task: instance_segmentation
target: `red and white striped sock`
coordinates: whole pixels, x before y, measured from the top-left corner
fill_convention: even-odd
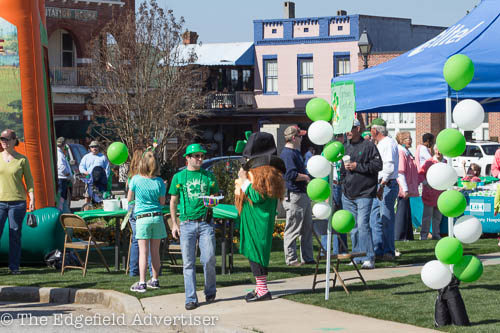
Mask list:
[[[256,279],[256,288],[257,296],[261,297],[267,293],[268,293],[267,280],[267,275],[262,275],[264,276],[259,276],[255,277]]]

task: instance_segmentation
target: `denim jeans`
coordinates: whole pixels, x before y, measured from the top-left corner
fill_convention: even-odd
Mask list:
[[[200,259],[204,272],[204,290],[205,296],[214,296],[216,293],[216,272],[215,243],[215,232],[213,223],[190,221],[183,221],[180,225],[180,239],[182,255],[185,293],[186,298],[185,303],[198,302],[196,291],[196,246],[198,241],[201,254]]]
[[[395,209],[394,211],[395,201],[398,195],[399,187],[397,181],[393,180],[388,182],[388,183],[384,188],[382,200],[374,199],[370,219],[370,223],[372,230],[372,235],[374,246],[375,256],[382,256],[387,253],[395,255]]]
[[[342,202],[342,192],[341,185],[337,184],[333,184],[332,189],[332,195],[334,206],[335,211],[343,209]],[[339,245],[338,237],[336,234],[332,234],[333,254],[339,254]],[[327,235],[321,235],[321,242],[325,250],[327,247]],[[346,247],[348,243],[347,238],[347,234],[340,234],[340,237],[344,243]],[[345,253],[349,250],[347,248],[340,252],[341,253]]]
[[[19,270],[21,255],[21,236],[23,221],[26,214],[26,201],[4,201],[0,203],[0,239],[4,230],[5,223],[7,218],[9,219],[9,267],[11,271],[15,271]]]
[[[132,209],[132,212],[129,218],[129,222],[131,226],[132,230],[132,242],[130,250],[129,273],[131,277],[135,276],[139,276],[139,252],[138,241],[135,236],[136,236],[136,222],[135,213],[133,212],[134,206],[133,204],[128,206],[128,210]],[[148,258],[148,264],[150,275],[152,277],[151,256],[149,253]],[[159,274],[161,276],[161,268]]]
[[[372,206],[373,198],[360,198],[352,200],[343,195],[342,196],[342,200],[343,208],[352,213],[355,219],[355,226],[351,232],[352,252],[366,252],[366,257],[360,257],[355,260],[358,264],[364,261],[374,261],[374,250],[370,225],[370,214]]]

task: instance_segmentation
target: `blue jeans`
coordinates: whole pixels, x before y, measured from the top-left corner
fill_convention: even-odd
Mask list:
[[[355,226],[351,232],[352,252],[366,252],[366,257],[360,257],[355,260],[358,264],[364,261],[374,261],[374,250],[370,225],[370,214],[372,206],[373,198],[360,198],[352,200],[343,195],[342,196],[343,208],[352,213],[355,219]]]
[[[21,235],[23,223],[26,213],[26,201],[4,201],[0,203],[0,237],[1,239],[7,217],[9,220],[9,267],[11,271],[15,271],[19,270],[21,255]]]
[[[139,276],[139,251],[138,242],[136,238],[136,221],[135,214],[133,211],[135,205],[129,205],[128,210],[132,209],[132,212],[129,218],[129,222],[131,226],[132,230],[132,242],[130,250],[129,273],[131,277],[135,276]],[[152,276],[151,256],[149,252],[148,259],[148,265],[150,273],[150,276]],[[160,270],[159,276],[161,273],[161,268]]]
[[[196,246],[198,241],[201,254],[200,259],[204,272],[204,290],[205,296],[214,296],[216,293],[216,272],[215,243],[215,232],[213,223],[189,221],[183,221],[180,225],[180,240],[182,255],[184,280],[186,303],[198,302],[196,291]]]
[[[370,223],[372,231],[372,235],[374,246],[375,256],[382,256],[387,253],[395,255],[395,241],[394,243],[395,235],[395,212],[394,208],[396,199],[399,191],[399,186],[396,180],[392,180],[384,187],[383,196],[381,201],[377,199],[374,200],[370,219]]]
[[[342,202],[342,192],[341,185],[337,184],[333,184],[332,189],[332,194],[333,202],[335,206],[335,211],[343,209]],[[335,234],[333,234],[333,254],[339,254],[339,246],[338,236]],[[327,235],[321,235],[321,242],[325,250],[327,247]],[[346,247],[348,243],[347,238],[347,234],[340,234],[340,237],[344,243]],[[349,250],[347,248],[340,252],[341,253],[345,253]]]

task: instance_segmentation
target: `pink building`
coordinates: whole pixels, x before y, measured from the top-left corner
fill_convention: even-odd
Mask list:
[[[320,97],[330,101],[331,78],[363,69],[363,58],[359,52],[358,43],[362,31],[366,29],[373,46],[367,63],[371,65],[383,59],[387,60],[411,49],[439,34],[445,28],[439,27],[413,25],[410,19],[368,16],[364,15],[349,15],[343,10],[338,10],[336,16],[301,18],[295,18],[294,3],[285,2],[285,19],[254,20],[255,67],[254,72],[254,91],[257,111],[272,114],[271,123],[277,123],[276,119],[279,114],[284,115],[279,123],[283,124],[292,115],[303,116],[303,122],[309,121],[305,116],[305,105],[312,97]]]

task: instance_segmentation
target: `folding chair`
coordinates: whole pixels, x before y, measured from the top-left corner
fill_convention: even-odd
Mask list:
[[[84,219],[74,214],[62,214],[59,218],[65,233],[65,240],[63,254],[63,258],[61,270],[61,275],[63,275],[65,268],[83,269],[83,276],[86,276],[89,252],[92,245],[97,251],[108,272],[110,272],[109,268],[100,248],[102,246],[107,246],[109,243],[96,241]],[[87,250],[84,264],[76,251],[75,253],[83,267],[77,266],[65,265],[66,249],[70,249]],[[79,230],[83,230],[88,232],[88,241],[72,242],[72,238],[68,228]]]
[[[358,257],[363,257],[367,254],[363,252],[359,252],[357,253],[350,253],[331,255],[332,262],[331,266],[334,272],[334,278],[329,280],[333,282],[333,288],[335,287],[337,278],[343,287],[346,293],[350,294],[344,282],[350,280],[360,279],[366,287],[366,283],[355,262],[354,259]],[[326,280],[317,280],[317,276],[318,274],[320,261],[323,259],[327,259],[327,250],[323,245],[321,241],[321,235],[327,235],[328,220],[318,220],[313,222],[313,234],[319,244],[319,249],[317,254],[315,271],[313,281],[312,290],[315,291],[315,285],[322,282],[326,282]],[[358,276],[343,279],[340,275],[339,270],[340,260],[349,260],[352,264],[356,271]],[[339,251],[342,252],[348,250],[346,245],[340,237],[338,233],[332,230],[332,241],[334,234],[337,234],[339,243]]]
[[[182,255],[180,243],[174,243],[169,240],[168,235],[171,235],[172,233],[173,222],[169,214],[164,215],[164,220],[166,221],[165,225],[167,232],[167,236],[164,240],[163,238],[161,246],[162,247],[161,256],[161,261],[163,266],[163,260],[167,255],[170,260],[170,267],[174,267],[176,269],[182,268],[184,266],[177,263],[176,255]]]

